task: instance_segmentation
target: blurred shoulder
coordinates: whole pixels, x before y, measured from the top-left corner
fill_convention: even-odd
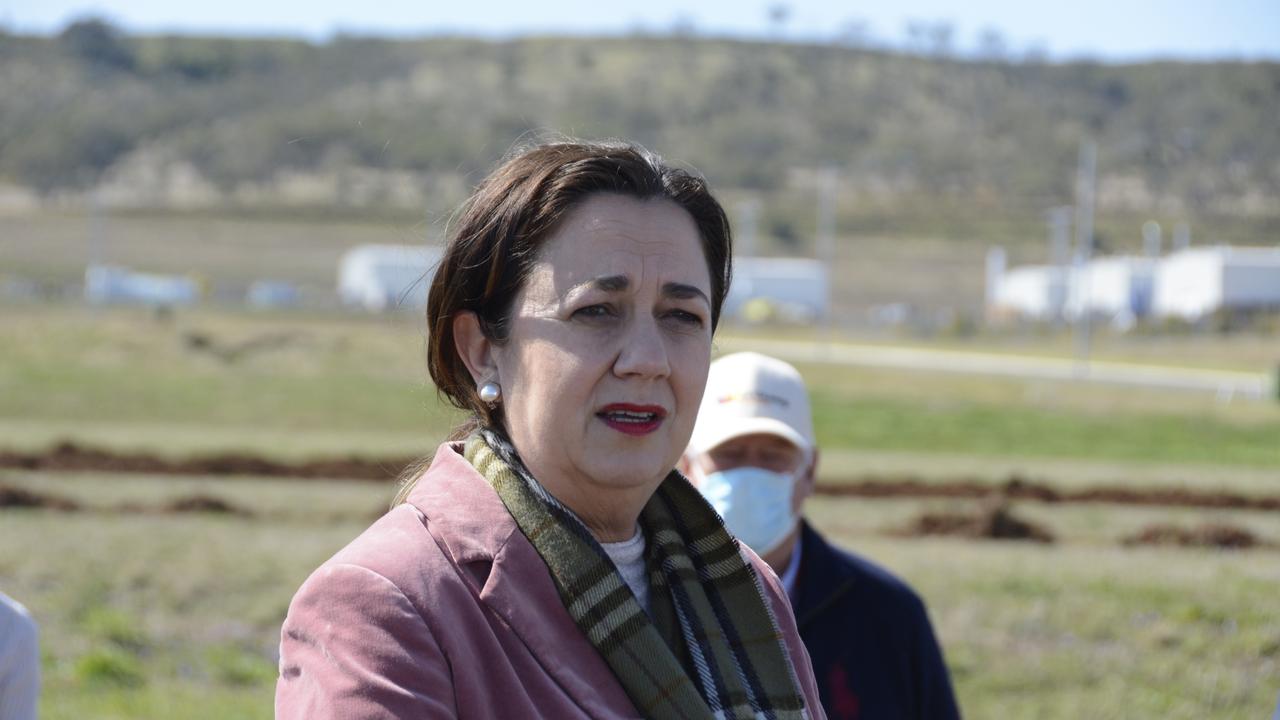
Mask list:
[[[818,583],[833,588],[844,586],[850,591],[844,594],[845,601],[851,603],[864,603],[871,601],[909,613],[923,616],[926,612],[924,602],[916,591],[904,580],[879,564],[858,554],[835,545],[811,528],[806,527],[803,550],[801,573],[821,573]]]
[[[1,644],[26,642],[34,639],[37,634],[37,627],[28,610],[21,603],[0,592],[0,640],[7,641]]]

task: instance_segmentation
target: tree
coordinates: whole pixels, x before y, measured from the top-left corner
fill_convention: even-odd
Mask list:
[[[1008,46],[1004,36],[996,28],[988,27],[979,31],[977,42],[977,54],[980,59],[993,62],[1003,61],[1006,57]]]
[[[91,66],[103,69],[129,71],[135,67],[135,57],[132,50],[115,27],[100,18],[85,18],[73,22],[65,28],[59,36],[59,41],[74,55]]]

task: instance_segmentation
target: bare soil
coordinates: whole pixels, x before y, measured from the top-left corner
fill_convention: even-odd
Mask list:
[[[1208,523],[1193,527],[1184,527],[1172,524],[1160,523],[1146,526],[1138,532],[1123,539],[1122,543],[1127,546],[1153,546],[1206,547],[1234,550],[1250,548],[1267,545],[1250,530],[1231,525],[1218,523]]]
[[[1029,541],[1048,544],[1054,542],[1054,536],[1046,527],[1015,517],[1005,501],[992,501],[984,504],[976,513],[924,513],[904,527],[891,531],[893,535],[911,537],[934,536],[951,536],[978,539]]]
[[[844,482],[820,484],[817,489],[818,494],[843,497],[880,498],[932,498],[977,499],[997,497],[1013,500],[1053,503],[1100,503],[1149,506],[1280,511],[1280,495],[1248,495],[1227,491],[1197,490],[1184,488],[1128,487],[1118,484],[1089,487],[1078,490],[1060,490],[1050,485],[1033,481],[1014,475],[998,485],[978,480],[928,481],[913,477],[887,477],[865,476]]]
[[[77,511],[81,508],[75,501],[54,495],[33,492],[22,488],[0,484],[0,508],[35,508],[48,509],[69,512]]]
[[[45,452],[31,453],[0,451],[0,468],[47,472],[117,472],[122,473],[215,476],[255,476],[309,479],[340,479],[382,481],[396,478],[400,472],[414,462],[417,458],[368,459],[353,457],[312,460],[296,463],[284,463],[248,454],[228,453],[173,460],[146,453],[115,452],[82,446],[72,442],[61,442]]]
[[[1130,487],[1117,483],[1067,491],[1014,474],[999,483],[970,478],[931,481],[914,475],[865,475],[819,483],[817,493],[827,496],[869,498],[906,498],[997,499],[1051,503],[1098,503],[1149,506],[1280,511],[1280,494],[1250,495],[1235,492],[1167,487]],[[46,451],[27,453],[0,450],[0,468],[44,472],[117,472],[121,473],[214,476],[248,476],[303,479],[334,479],[391,482],[420,459],[411,457],[365,458],[354,456],[286,463],[248,454],[228,453],[170,460],[153,454],[106,451],[63,441]]]

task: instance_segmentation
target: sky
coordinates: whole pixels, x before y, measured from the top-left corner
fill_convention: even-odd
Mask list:
[[[405,36],[445,33],[505,37],[531,33],[616,34],[643,31],[664,33],[676,28],[712,35],[825,42],[857,35],[875,44],[903,47],[908,41],[907,25],[914,21],[949,23],[954,29],[951,46],[960,53],[975,51],[983,31],[996,30],[1009,54],[1037,53],[1053,59],[1093,58],[1118,62],[1165,58],[1196,59],[1280,59],[1280,0],[1081,0],[1051,4],[1012,0],[901,0],[867,3],[767,0],[633,1],[567,0],[467,2],[456,0],[391,0],[354,3],[349,0],[220,0],[213,2],[176,2],[169,0],[0,0],[0,25],[12,32],[55,33],[73,19],[95,14],[131,31],[298,36],[321,40],[337,32]],[[770,9],[785,8],[781,18]]]

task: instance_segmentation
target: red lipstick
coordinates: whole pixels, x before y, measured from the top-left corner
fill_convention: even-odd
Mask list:
[[[647,435],[657,430],[665,419],[667,413],[665,409],[656,405],[641,405],[626,403],[613,403],[604,407],[597,415],[603,422],[611,428],[628,435],[637,436]]]

